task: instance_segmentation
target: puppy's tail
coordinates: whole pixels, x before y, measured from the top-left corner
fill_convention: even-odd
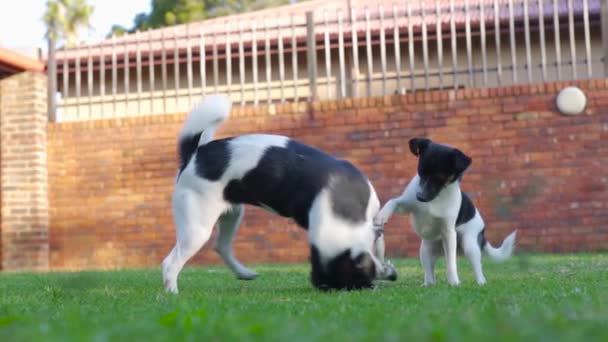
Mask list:
[[[227,119],[231,110],[231,102],[228,96],[221,94],[207,96],[191,110],[186,119],[178,140],[178,152],[182,169],[184,168],[199,146],[203,145],[212,140],[216,129],[221,123]]]
[[[515,244],[516,234],[516,230],[509,235],[505,238],[501,246],[497,248],[493,247],[482,235],[482,237],[485,242],[483,249],[493,261],[497,262],[501,262],[507,260],[512,254]]]

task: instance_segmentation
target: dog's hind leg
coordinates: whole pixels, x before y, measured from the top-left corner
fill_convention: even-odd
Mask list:
[[[216,252],[220,255],[226,265],[228,265],[238,279],[245,280],[251,280],[257,277],[257,273],[254,271],[249,269],[243,265],[234,257],[232,244],[234,236],[238,230],[244,214],[244,208],[241,204],[233,207],[222,215],[219,220],[219,233],[216,241],[215,248]]]
[[[477,234],[472,233],[464,234],[462,240],[462,248],[472,267],[478,284],[482,285],[486,283],[486,280],[483,274],[481,257],[482,259],[480,244],[479,246]]]
[[[179,274],[185,264],[208,240],[211,234],[213,228],[220,214],[225,210],[226,206],[225,202],[220,199],[215,199],[203,198],[203,196],[191,190],[176,190],[173,195],[172,203],[174,219],[176,227],[176,245],[170,253],[164,260],[162,264],[163,278],[165,289],[169,292],[174,293],[178,293],[178,286],[177,282]]]

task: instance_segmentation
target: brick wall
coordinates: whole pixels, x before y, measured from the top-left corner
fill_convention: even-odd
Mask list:
[[[408,152],[407,140],[415,136],[425,136],[459,147],[474,159],[464,178],[463,188],[470,193],[486,220],[488,240],[498,244],[511,230],[518,229],[519,250],[561,252],[608,250],[608,134],[608,80],[577,82],[589,99],[586,113],[576,116],[560,116],[554,107],[555,96],[565,83],[478,90],[439,91],[399,96],[304,104],[238,109],[218,133],[217,137],[254,132],[262,132],[288,135],[352,161],[370,177],[382,201],[399,194],[415,170],[416,159]],[[51,124],[48,131],[51,267],[55,269],[106,268],[157,266],[173,245],[174,233],[169,203],[176,166],[176,136],[184,117],[183,113],[161,116],[77,123]],[[308,260],[306,234],[288,220],[248,207],[245,220],[235,244],[236,254],[247,262],[291,262]],[[394,257],[416,256],[419,241],[411,231],[405,217],[395,217],[387,226],[387,253]],[[208,244],[195,258],[195,263],[215,263],[220,261]]]
[[[46,135],[47,129],[46,94],[46,77],[39,73],[25,72],[0,80],[0,99],[1,191],[1,220],[0,231],[2,260],[1,265],[3,270],[47,270],[49,265],[49,220],[48,215]]]

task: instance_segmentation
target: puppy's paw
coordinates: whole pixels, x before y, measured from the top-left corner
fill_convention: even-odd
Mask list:
[[[390,214],[386,211],[384,210],[382,210],[376,214],[373,220],[374,225],[378,227],[381,227],[385,225],[389,219],[390,218]]]
[[[455,280],[448,280],[449,285],[451,286],[455,286],[455,287],[460,285],[460,281],[457,279]]]
[[[167,293],[176,295],[179,293],[177,285],[177,283],[169,280],[164,280],[164,284],[165,290]]]
[[[245,270],[241,270],[237,275],[237,279],[242,280],[253,280],[258,277],[258,273],[254,271],[247,269],[243,269]]]
[[[423,283],[420,285],[423,287],[430,287],[435,285],[436,283],[436,279],[433,275],[429,275],[425,274]]]

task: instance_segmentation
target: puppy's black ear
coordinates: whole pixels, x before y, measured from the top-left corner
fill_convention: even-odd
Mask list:
[[[458,175],[462,173],[469,167],[472,162],[472,159],[461,151],[457,149],[454,149],[452,153],[452,164],[453,162],[454,173]]]
[[[428,146],[431,142],[431,140],[426,138],[412,138],[409,142],[409,146],[411,153],[415,155],[416,156],[420,156]]]

